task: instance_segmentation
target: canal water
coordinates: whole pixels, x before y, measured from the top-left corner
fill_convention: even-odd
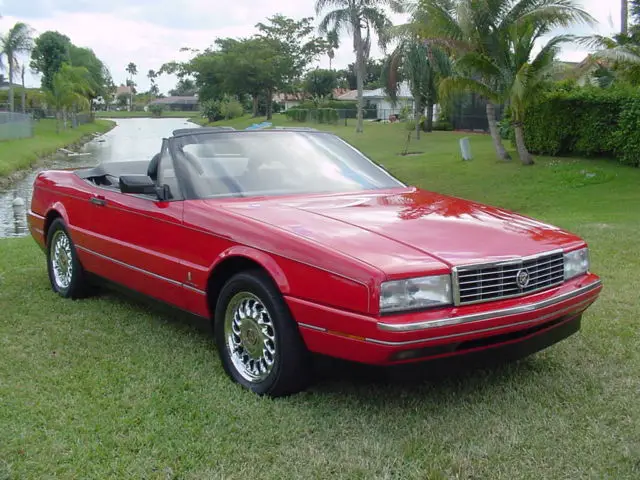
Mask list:
[[[133,119],[116,119],[117,126],[109,132],[89,142],[78,152],[82,155],[74,156],[68,156],[64,154],[58,154],[46,165],[46,169],[63,168],[77,168],[95,165],[112,161],[128,161],[149,160],[160,150],[162,138],[169,137],[174,129],[197,127],[185,119],[175,119],[131,118]],[[26,213],[30,204],[32,192],[32,184],[40,168],[29,173],[26,177],[5,189],[0,188],[0,237],[17,237],[27,235]]]

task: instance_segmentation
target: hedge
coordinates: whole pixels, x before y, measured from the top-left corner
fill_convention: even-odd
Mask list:
[[[640,95],[638,91],[630,89],[603,89],[595,87],[570,87],[553,90],[542,96],[539,101],[529,106],[525,116],[525,142],[532,153],[556,156],[617,156],[622,163],[636,166],[640,165]]]
[[[339,119],[339,115],[336,109],[328,108],[309,109],[297,108],[294,108],[287,110],[286,115],[291,120],[299,122],[312,122],[332,124],[337,124]]]

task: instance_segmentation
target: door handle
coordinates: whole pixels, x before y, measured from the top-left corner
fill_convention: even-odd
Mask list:
[[[90,202],[96,205],[100,206],[104,206],[106,205],[106,201],[104,197],[98,196],[94,196],[90,198]]]

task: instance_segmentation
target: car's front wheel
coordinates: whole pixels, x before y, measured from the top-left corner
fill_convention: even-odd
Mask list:
[[[79,261],[75,247],[62,220],[57,218],[50,226],[47,237],[47,262],[49,279],[53,290],[61,296],[65,298],[80,298],[85,296],[90,292],[90,287],[87,282],[85,273]]]
[[[276,397],[295,393],[304,389],[308,383],[310,374],[308,354],[297,327],[282,296],[272,281],[265,273],[258,271],[238,273],[226,283],[220,294],[216,305],[215,318],[215,330],[216,342],[225,372],[236,382],[258,394]]]

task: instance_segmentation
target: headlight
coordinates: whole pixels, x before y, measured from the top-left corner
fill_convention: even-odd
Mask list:
[[[452,304],[452,298],[451,279],[450,275],[443,275],[439,276],[430,276],[397,281],[384,282],[381,286],[380,305],[380,313],[386,313],[418,309],[447,305]]]
[[[590,265],[588,249],[586,248],[564,254],[564,275],[565,281],[580,275],[585,274],[589,271]]]

